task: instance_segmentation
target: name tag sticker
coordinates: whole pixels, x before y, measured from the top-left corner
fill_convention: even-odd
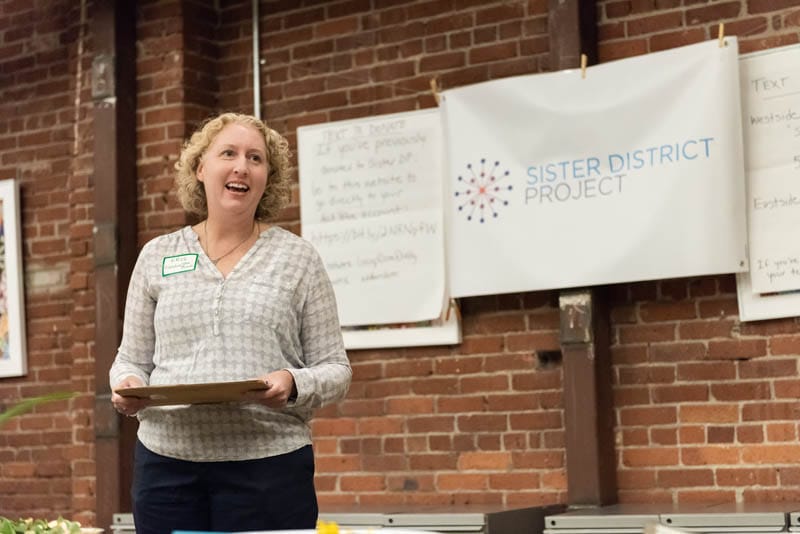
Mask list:
[[[192,271],[196,269],[198,258],[198,254],[184,254],[180,255],[164,257],[162,263],[162,277],[164,277],[179,273]]]

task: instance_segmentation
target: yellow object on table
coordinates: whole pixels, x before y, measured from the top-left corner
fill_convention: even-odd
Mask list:
[[[339,528],[337,523],[333,521],[328,522],[322,520],[318,520],[316,530],[318,534],[339,534]]]

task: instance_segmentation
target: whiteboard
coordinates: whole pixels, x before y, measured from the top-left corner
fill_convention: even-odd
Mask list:
[[[342,326],[371,325],[417,322],[439,318],[446,303],[445,259],[444,255],[442,130],[439,109],[423,110],[301,127],[297,130],[302,233],[319,251],[334,287]]]

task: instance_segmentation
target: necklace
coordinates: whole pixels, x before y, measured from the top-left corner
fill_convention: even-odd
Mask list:
[[[203,231],[207,254],[212,264],[216,265],[219,261],[232,253],[249,240],[256,226],[255,220],[253,223],[253,227],[247,236],[247,237],[225,253],[219,256],[215,259],[211,258],[207,230],[207,218],[203,223]]]

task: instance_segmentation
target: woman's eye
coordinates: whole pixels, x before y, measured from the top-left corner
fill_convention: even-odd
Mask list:
[[[250,157],[252,161],[259,163],[262,161],[262,157],[261,156],[257,154],[254,154],[250,156]]]
[[[229,149],[224,149],[221,154],[224,156],[229,157],[234,155],[234,154],[233,150]]]

